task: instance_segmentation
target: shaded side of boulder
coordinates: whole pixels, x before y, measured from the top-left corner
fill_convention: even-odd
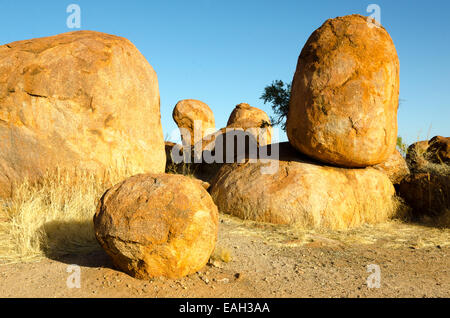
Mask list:
[[[436,223],[446,226],[450,226],[450,170],[446,174],[432,173],[417,173],[409,176],[402,181],[399,186],[399,194],[413,210],[413,217],[420,220],[427,217]]]
[[[426,153],[426,159],[433,163],[450,165],[450,137],[434,136],[428,143],[428,147]]]
[[[163,172],[165,164],[164,143],[160,115],[159,87],[156,73],[145,58],[130,41],[121,37],[90,31],[77,31],[54,36],[10,43],[0,47],[0,197],[10,196],[13,184],[22,182],[26,178],[35,179],[56,168],[69,169],[87,169],[102,170],[119,165],[127,165],[138,171]]]
[[[346,167],[365,167],[385,162],[395,149],[397,134],[397,112],[399,96],[399,61],[393,41],[385,29],[368,23],[367,18],[359,15],[350,15],[328,20],[311,35],[301,52],[294,77],[286,126],[288,139],[295,148],[309,156],[325,163]]]
[[[166,161],[166,165],[165,172],[168,173],[182,174],[184,175],[188,174],[189,164],[185,164],[184,161],[179,161],[180,158],[183,158],[183,150],[184,150],[183,146],[166,140],[165,145]]]
[[[179,278],[196,272],[205,266],[214,249],[217,238],[218,228],[218,210],[208,193],[198,180],[179,175],[165,174],[143,174],[134,176],[108,190],[100,200],[94,219],[95,234],[100,244],[111,257],[115,266],[134,277],[141,279],[163,276],[171,278]]]
[[[249,157],[248,161],[242,164],[227,164],[222,167],[211,184],[211,196],[221,212],[233,215],[243,219],[280,224],[288,224],[306,228],[344,229],[361,225],[365,223],[375,223],[385,221],[394,215],[396,205],[394,188],[388,177],[383,173],[373,168],[359,169],[349,169],[326,166],[316,162],[300,154],[287,143],[280,143],[279,148],[279,160],[266,158],[259,156],[259,160]],[[269,153],[273,150],[261,149],[263,153]],[[266,148],[275,148],[274,144]]]

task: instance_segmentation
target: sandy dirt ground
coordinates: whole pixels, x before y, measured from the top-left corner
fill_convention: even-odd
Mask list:
[[[396,222],[344,232],[319,232],[294,230],[290,228],[237,220],[231,217],[222,215],[216,252],[209,263],[202,271],[178,280],[159,278],[148,281],[137,280],[115,269],[106,254],[100,249],[89,254],[71,255],[55,258],[42,258],[32,262],[9,264],[0,264],[0,297],[153,297],[212,297],[216,298],[271,297],[450,297],[450,231]],[[66,271],[71,263],[80,266],[80,288],[68,288],[67,281],[71,274]],[[371,274],[367,270],[367,266],[373,264],[380,267],[380,288],[368,288],[367,279]]]

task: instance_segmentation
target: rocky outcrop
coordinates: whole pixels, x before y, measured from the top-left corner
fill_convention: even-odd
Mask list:
[[[407,164],[409,168],[412,172],[416,172],[422,170],[424,166],[428,164],[427,158],[426,160],[425,155],[429,145],[427,140],[423,141],[419,141],[410,145],[407,150],[406,159]]]
[[[427,160],[433,163],[450,165],[450,137],[435,136],[428,142],[428,146],[427,151],[425,156]]]
[[[406,158],[407,163],[410,169],[415,172],[428,172],[437,169],[450,169],[450,137],[435,136],[431,139],[414,143],[408,147]]]

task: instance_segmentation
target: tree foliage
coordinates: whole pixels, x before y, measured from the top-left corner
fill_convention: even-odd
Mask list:
[[[274,80],[271,85],[265,87],[264,92],[260,98],[266,103],[270,103],[275,116],[271,116],[271,121],[273,126],[281,125],[282,128],[285,132],[286,128],[286,120],[289,108],[289,104],[291,91],[291,83],[285,83],[280,80]]]
[[[403,157],[405,157],[407,152],[408,145],[405,143],[403,141],[401,136],[398,136],[397,139],[397,148]]]

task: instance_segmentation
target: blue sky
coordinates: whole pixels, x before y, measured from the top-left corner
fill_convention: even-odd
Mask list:
[[[401,84],[400,97],[403,101],[399,110],[399,134],[409,143],[437,135],[450,136],[450,0],[390,0],[386,1],[374,0],[367,1],[355,0],[318,0],[314,1],[288,0],[269,1],[261,0],[210,0],[174,1],[150,0],[104,1],[100,0],[14,1],[1,0],[0,19],[0,45],[14,41],[52,35],[70,31],[66,24],[68,5],[73,3],[81,6],[81,29],[99,31],[126,37],[140,50],[157,72],[160,86],[162,123],[165,136],[177,131],[171,116],[173,107],[178,100],[189,98],[202,100],[210,106],[215,114],[217,129],[225,126],[229,115],[236,104],[246,102],[271,114],[271,108],[259,99],[265,86],[277,79],[291,81],[295,70],[298,56],[309,35],[328,18],[356,13],[370,15],[365,11],[370,3],[378,4],[381,9],[381,22],[391,35],[398,51],[401,68]],[[285,135],[280,133],[280,140],[286,140]]]

